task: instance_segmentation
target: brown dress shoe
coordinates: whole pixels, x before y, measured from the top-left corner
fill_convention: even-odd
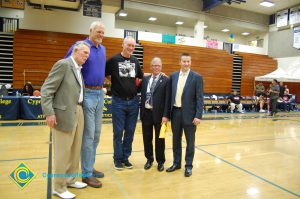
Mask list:
[[[104,177],[104,173],[96,170],[94,168],[93,172],[93,176],[97,178],[103,178]]]
[[[94,188],[98,188],[102,187],[102,183],[93,176],[91,176],[87,178],[82,178],[82,182],[86,183],[87,185]]]

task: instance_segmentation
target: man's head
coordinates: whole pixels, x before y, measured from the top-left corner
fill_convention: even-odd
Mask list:
[[[85,63],[89,56],[90,52],[90,45],[87,43],[83,41],[78,41],[74,46],[72,53],[72,56],[78,65],[81,65]]]
[[[89,38],[95,46],[97,46],[102,43],[102,42],[104,35],[104,28],[105,28],[103,23],[99,21],[94,21],[90,26],[90,31]]]
[[[124,38],[122,46],[123,47],[122,54],[125,57],[129,58],[132,54],[135,48],[136,42],[134,38],[130,36],[128,36]]]
[[[181,56],[180,64],[181,66],[181,70],[182,72],[186,72],[190,69],[191,65],[191,55],[187,53],[182,53]]]
[[[273,85],[278,84],[278,81],[275,79],[273,79],[272,82]]]
[[[151,69],[154,76],[158,75],[161,71],[162,69],[162,62],[160,58],[158,57],[154,57],[151,62]]]
[[[237,95],[239,93],[235,90],[233,90],[233,95]]]

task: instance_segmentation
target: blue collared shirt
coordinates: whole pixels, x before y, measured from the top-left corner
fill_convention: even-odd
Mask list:
[[[103,86],[104,82],[105,74],[106,52],[105,47],[102,45],[97,46],[99,47],[94,46],[92,42],[87,38],[84,41],[91,45],[90,52],[90,53],[89,57],[86,62],[82,65],[82,75],[86,86]],[[74,45],[73,45],[69,50],[66,55],[65,58],[69,57],[72,53],[72,52]]]

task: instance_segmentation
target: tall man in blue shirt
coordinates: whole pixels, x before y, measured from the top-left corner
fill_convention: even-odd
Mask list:
[[[85,90],[83,103],[84,121],[84,129],[82,142],[81,157],[81,163],[82,173],[84,177],[82,181],[86,183],[90,186],[96,188],[102,187],[102,183],[96,178],[100,178],[104,177],[104,174],[94,169],[96,150],[97,146],[98,146],[101,129],[104,98],[103,86],[104,82],[105,74],[106,52],[105,47],[101,45],[104,34],[104,24],[99,21],[96,21],[91,24],[89,37],[84,40],[91,46],[90,51],[90,55],[89,57],[83,66],[82,73],[85,85]],[[66,57],[70,56],[73,46],[72,46],[67,53]]]

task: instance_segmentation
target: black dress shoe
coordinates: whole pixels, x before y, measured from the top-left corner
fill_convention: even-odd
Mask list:
[[[157,169],[157,170],[161,172],[162,171],[164,170],[164,164],[163,163],[159,163]]]
[[[167,172],[172,172],[176,170],[181,169],[181,166],[174,164],[165,171]]]
[[[186,176],[184,177],[190,177],[192,174],[192,169],[190,168],[186,168],[185,171],[184,175]]]
[[[152,166],[153,161],[147,160],[146,164],[144,165],[144,169],[147,170],[151,168]]]

